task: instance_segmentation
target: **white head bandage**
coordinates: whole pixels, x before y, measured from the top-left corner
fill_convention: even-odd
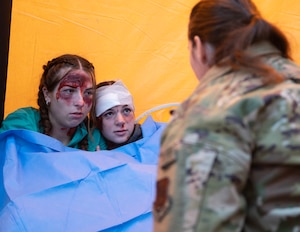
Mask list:
[[[121,80],[118,80],[112,85],[103,86],[96,89],[96,114],[97,118],[99,116],[107,110],[118,105],[127,105],[129,106],[134,110],[133,98],[131,94]]]

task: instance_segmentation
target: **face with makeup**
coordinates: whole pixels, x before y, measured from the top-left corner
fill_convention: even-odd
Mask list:
[[[82,70],[76,70],[67,74],[58,84],[52,92],[48,92],[45,88],[44,93],[46,101],[50,102],[48,110],[49,114],[49,118],[52,124],[53,129],[67,130],[68,133],[70,128],[71,129],[76,127],[85,119],[89,112],[92,106],[93,96],[93,87],[92,78],[89,74]]]
[[[133,132],[135,124],[135,117],[133,109],[129,106],[127,105],[118,105],[107,110],[99,117],[98,118],[102,135],[108,140],[117,144],[120,144],[125,142],[129,139]]]

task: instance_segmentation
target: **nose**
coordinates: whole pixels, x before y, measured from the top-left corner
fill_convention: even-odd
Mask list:
[[[83,94],[81,91],[77,91],[77,93],[75,97],[74,102],[75,106],[83,107],[84,103],[84,99]]]
[[[116,121],[116,125],[121,125],[121,126],[125,124],[125,121],[123,116],[121,112],[119,112],[116,114],[115,123]]]

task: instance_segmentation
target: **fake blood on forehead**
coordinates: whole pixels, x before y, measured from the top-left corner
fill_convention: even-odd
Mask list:
[[[64,77],[60,83],[58,90],[58,92],[65,86],[67,86],[75,88],[80,87],[82,91],[82,89],[87,86],[87,82],[89,81],[89,77],[87,76],[75,73],[71,73]]]
[[[79,87],[82,94],[87,88],[88,84],[91,81],[89,76],[85,74],[73,73],[71,73],[69,74],[63,78],[59,85],[56,95],[57,101],[60,97],[61,98],[67,101],[71,100],[71,95],[66,95],[68,96],[63,95],[60,90],[64,87],[66,86],[68,87],[77,88]],[[92,103],[92,98],[90,97],[84,97],[84,102],[90,106]]]

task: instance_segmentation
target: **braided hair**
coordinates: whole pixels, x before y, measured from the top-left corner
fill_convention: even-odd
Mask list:
[[[64,54],[47,62],[47,64],[43,66],[43,73],[40,81],[37,101],[39,108],[40,115],[41,119],[39,123],[40,130],[46,135],[50,135],[52,130],[52,126],[51,122],[49,118],[49,114],[48,110],[49,104],[46,103],[45,98],[43,93],[43,89],[46,88],[49,92],[53,91],[62,79],[70,72],[76,70],[81,69],[88,73],[92,77],[93,89],[96,85],[94,67],[89,61],[84,58],[77,55],[69,54]],[[83,150],[88,150],[88,136],[90,136],[90,133],[79,143],[79,148]],[[91,113],[84,121],[89,131],[90,132],[90,125],[89,121],[96,121],[95,117]],[[91,111],[95,108],[95,99],[93,98],[92,108]]]

